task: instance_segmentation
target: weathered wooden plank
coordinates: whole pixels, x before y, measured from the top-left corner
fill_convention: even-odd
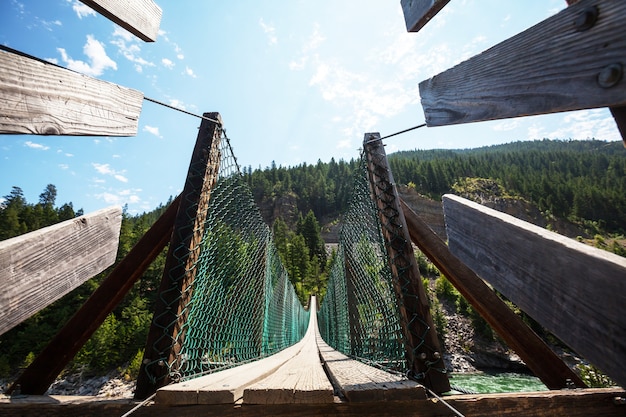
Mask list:
[[[400,201],[393,177],[379,133],[365,133],[363,142],[364,152],[367,159],[367,167],[371,196],[376,204],[387,254],[387,258],[392,274],[392,283],[399,307],[401,325],[404,337],[405,353],[410,371],[428,388],[438,393],[450,392],[450,386],[443,362],[442,352],[430,311],[429,301],[421,280],[404,215],[400,207]]]
[[[146,42],[152,42],[156,41],[162,15],[162,10],[153,0],[135,0],[131,1],[109,0],[80,0],[80,1],[135,35]]]
[[[165,386],[158,390],[156,396],[156,402],[160,404],[175,405],[208,404],[233,404],[242,398],[244,389],[248,386],[264,378],[273,372],[294,356],[301,350],[303,345],[302,341],[269,357],[253,362],[190,380]]]
[[[192,295],[191,286],[195,278],[196,271],[195,264],[200,253],[200,243],[202,239],[212,190],[217,180],[220,162],[221,116],[216,113],[204,113],[192,155],[184,188],[181,194],[181,201],[176,218],[155,308],[154,316],[147,338],[145,351],[135,393],[138,399],[145,398],[155,392],[159,387],[169,384],[172,372],[178,369],[178,353],[183,343],[185,322],[188,311],[186,306]]]
[[[347,356],[333,349],[324,342],[321,336],[317,331],[316,341],[323,363],[333,384],[349,402],[404,401],[426,399],[426,393],[425,388],[415,382],[399,376],[351,359]]]
[[[446,396],[444,401],[467,416],[530,417],[550,417],[557,416],[580,417],[598,416],[607,417],[623,417],[626,407],[623,403],[626,391],[620,388],[586,389],[515,393]],[[192,405],[181,407],[173,407],[166,404],[150,403],[132,412],[132,417],[247,417],[270,416],[276,417],[299,416],[340,416],[345,417],[392,416],[431,417],[449,416],[454,414],[440,401],[429,399],[410,401],[346,402],[337,402],[330,404],[318,404],[234,405]],[[137,403],[127,399],[109,399],[98,397],[47,396],[43,397],[9,397],[0,395],[0,414],[25,417],[118,417],[130,411]]]
[[[25,55],[4,46],[0,46],[0,134],[76,135],[99,136],[133,136],[137,134],[138,121],[142,106],[143,96],[141,92],[89,77]]]
[[[576,387],[585,387],[584,383],[521,319],[496,295],[494,291],[467,266],[451,253],[448,247],[406,203],[401,200],[401,206],[405,215],[411,239],[488,323],[505,342],[512,348],[543,383],[550,389],[561,389],[567,387],[570,380]]]
[[[412,32],[417,32],[431,20],[450,0],[401,0],[401,4],[406,23],[407,31]]]
[[[114,263],[117,251],[122,215],[121,207],[110,207],[26,234],[0,242],[0,315],[0,333],[4,333]]]
[[[312,295],[310,305],[310,318],[307,331],[302,340],[302,347],[298,354],[291,358],[286,363],[262,380],[244,389],[243,398],[243,404],[279,404],[302,403],[334,403],[333,388],[325,373],[320,360],[316,340],[317,326],[316,297]]]
[[[589,246],[456,196],[444,195],[443,202],[450,250],[491,285],[573,349],[621,384],[626,386],[626,369],[622,364],[626,354],[626,340],[624,336],[626,328],[626,258]]]
[[[174,220],[180,201],[180,195],[171,204],[130,251],[115,267],[74,316],[69,320],[44,349],[24,371],[7,392],[12,392],[15,387],[20,386],[21,393],[41,395],[46,392],[49,387],[57,377],[109,315],[117,306],[158,255],[165,248],[171,237]]]
[[[626,82],[622,74],[626,59],[626,39],[623,35],[623,29],[626,24],[626,2],[606,0],[582,0],[542,22],[470,59],[446,71],[420,83],[419,88],[427,126],[438,126],[592,108],[626,105]],[[588,30],[577,29],[576,21],[585,22],[581,15],[594,6],[598,7],[599,13],[596,23]]]

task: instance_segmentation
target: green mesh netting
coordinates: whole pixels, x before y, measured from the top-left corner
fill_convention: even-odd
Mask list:
[[[330,271],[327,292],[318,315],[320,332],[325,341],[334,348],[348,355],[377,364],[385,368],[405,372],[407,368],[403,338],[397,301],[392,285],[392,276],[388,261],[376,208],[370,195],[365,158],[363,156],[354,178],[354,188],[348,211],[344,214],[337,257]]]
[[[183,271],[184,277],[169,277],[172,281],[193,277],[193,281],[178,299],[186,300],[181,311],[168,326],[179,326],[179,317],[186,315],[176,339],[171,344],[180,346],[177,357],[166,365],[173,380],[184,379],[263,357],[286,348],[302,338],[308,323],[308,313],[299,302],[275,248],[269,227],[265,224],[253,199],[251,191],[241,175],[227,138],[223,132],[220,147],[221,160],[218,179],[211,192],[208,213],[201,230],[202,236],[197,260],[190,270]],[[146,371],[150,376],[151,366],[146,366]],[[163,366],[162,358],[159,363],[153,366]],[[168,327],[164,326],[164,335]]]

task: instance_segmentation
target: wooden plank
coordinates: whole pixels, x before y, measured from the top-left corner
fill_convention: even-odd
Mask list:
[[[401,319],[401,325],[404,336],[405,352],[410,372],[428,388],[437,393],[450,392],[450,385],[446,372],[439,340],[430,312],[429,301],[422,283],[411,242],[404,215],[400,207],[399,197],[393,177],[379,133],[366,133],[364,137],[364,151],[367,161],[370,191],[377,208],[389,264],[392,274],[392,282],[398,303]]]
[[[486,281],[574,350],[602,370],[620,384],[626,385],[626,369],[622,364],[626,354],[626,340],[624,333],[626,326],[626,258],[589,246],[456,196],[446,194],[443,199],[450,250]]]
[[[417,32],[431,20],[450,0],[401,0],[401,4],[408,32]]]
[[[0,242],[0,309],[3,313],[0,317],[0,333],[4,333],[69,292],[114,263],[117,251],[122,215],[121,207],[110,207]]]
[[[572,381],[576,387],[586,387],[581,380],[511,309],[467,266],[451,253],[444,241],[414,212],[408,206],[405,202],[401,200],[401,206],[405,215],[411,239],[488,323],[522,359],[526,364],[543,382],[549,389],[561,389],[568,386],[568,381]]]
[[[153,0],[134,0],[130,1],[112,0],[80,0],[80,1],[143,40],[147,42],[152,42],[156,41],[162,16],[162,10]]]
[[[303,343],[299,342],[269,357],[253,362],[190,380],[173,384],[160,388],[155,395],[157,404],[178,405],[207,404],[233,404],[242,398],[244,389],[248,386],[266,377],[277,369],[294,356],[302,349]]]
[[[40,395],[44,394],[57,377],[109,315],[117,306],[170,240],[175,216],[180,202],[180,197],[177,197],[130,251],[115,267],[74,316],[69,320],[44,349],[24,371],[7,392],[11,393],[16,386],[20,386],[21,393]]]
[[[333,384],[349,402],[400,401],[405,401],[421,399],[426,399],[426,390],[416,382],[351,359],[347,356],[333,349],[324,342],[318,330],[316,337],[316,342],[326,370]]]
[[[317,320],[316,297],[311,295],[309,325],[306,333],[302,340],[302,348],[298,353],[266,378],[246,388],[243,394],[243,404],[250,404],[330,403],[334,403],[333,388],[325,373],[320,360],[316,342]]]
[[[626,407],[623,402],[626,392],[620,388],[586,389],[495,394],[457,395],[444,397],[446,402],[467,416],[530,417],[550,417],[557,416],[580,417],[598,416],[607,417],[623,417]],[[194,405],[175,407],[166,404],[150,403],[137,409],[130,414],[134,417],[247,417],[270,416],[276,417],[299,416],[336,416],[349,417],[382,416],[438,417],[455,415],[441,401],[427,399],[410,401],[348,402],[337,402],[330,404],[313,404],[241,405]],[[84,417],[88,416],[107,417],[118,417],[129,412],[137,403],[132,400],[82,396],[9,397],[0,395],[0,414],[25,417]]]
[[[623,35],[623,29],[626,24],[626,2],[606,0],[582,0],[542,22],[470,59],[442,73],[420,83],[419,88],[427,126],[438,126],[592,108],[626,105],[626,79],[621,74],[626,63],[626,39]],[[578,31],[574,22],[590,6],[598,6],[599,16],[591,29]]]
[[[25,55],[4,46],[0,46],[0,134],[76,135],[99,136],[134,136],[137,132],[139,116],[144,98],[141,92],[89,77]]]
[[[610,110],[624,143],[626,148],[626,106],[621,106],[619,107],[611,107]]]
[[[181,194],[181,201],[176,218],[155,308],[155,312],[146,343],[145,353],[137,383],[136,398],[141,399],[153,394],[158,388],[170,384],[170,375],[178,369],[178,353],[182,345],[184,336],[184,327],[187,311],[186,306],[193,293],[189,289],[195,278],[196,269],[195,264],[200,253],[200,243],[202,239],[212,190],[217,180],[221,156],[220,149],[222,123],[219,113],[204,113],[192,155],[184,188]]]

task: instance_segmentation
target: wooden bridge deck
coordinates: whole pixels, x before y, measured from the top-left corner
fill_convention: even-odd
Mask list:
[[[322,339],[319,333],[316,316],[316,300],[312,297],[310,319],[307,332],[300,342],[268,358],[191,380],[170,385],[157,390],[156,404],[175,405],[208,404],[333,404],[337,397],[344,400],[355,402],[390,400],[409,400],[426,399],[425,389],[417,383],[351,359],[328,346]]]

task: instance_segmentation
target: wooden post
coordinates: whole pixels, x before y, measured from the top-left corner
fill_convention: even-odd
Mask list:
[[[398,301],[405,341],[405,350],[410,370],[425,386],[438,393],[450,391],[450,386],[443,361],[443,356],[430,312],[429,301],[422,284],[403,213],[400,207],[398,194],[379,133],[366,133],[364,139],[364,150],[367,160],[368,174],[372,196],[377,206],[387,253],[393,277],[393,285]]]
[[[452,254],[444,242],[429,227],[426,223],[401,200],[401,206],[407,222],[410,235],[412,240],[420,249],[489,324],[520,357],[542,382],[550,389],[562,389],[568,386],[567,381],[571,380],[577,387],[586,387],[580,379],[494,292],[468,267]]]
[[[122,207],[110,207],[18,236],[0,242],[0,328],[0,334],[4,333],[62,297],[111,265],[115,262],[122,219]]]
[[[135,283],[164,248],[169,241],[174,223],[174,219],[180,200],[178,196],[131,250],[116,266],[113,270],[72,318],[65,325],[8,390],[10,394],[18,385],[22,394],[35,395],[43,395],[56,378],[129,291]]]
[[[581,0],[555,15],[483,52],[419,84],[420,96],[428,127],[602,107],[615,107],[626,106],[626,78],[623,74],[626,61],[626,39],[623,35],[623,29],[626,22],[626,2],[606,0]],[[592,10],[598,11],[595,19]]]
[[[154,42],[158,34],[162,13],[161,8],[152,0],[136,0],[132,1],[106,0],[80,0],[85,4],[146,42]]]
[[[156,389],[169,383],[178,371],[178,354],[182,345],[184,334],[182,330],[186,320],[187,311],[186,306],[191,297],[191,286],[194,280],[196,271],[194,266],[200,254],[200,244],[203,236],[211,192],[217,180],[220,160],[221,119],[219,113],[205,113],[200,126],[181,200],[174,227],[152,323],[147,339],[143,362],[138,379],[135,397],[141,400],[153,393]]]
[[[143,102],[143,96],[141,92],[89,77],[22,53],[7,47],[0,45],[0,134],[76,135],[85,136],[95,135],[102,136],[136,136],[139,117]]]
[[[401,0],[401,4],[406,23],[407,31],[412,32],[417,32],[431,20],[450,0]]]
[[[444,194],[443,201],[450,251],[463,261],[492,286],[572,349],[599,368],[619,384],[626,385],[626,368],[621,364],[626,355],[626,339],[624,335],[626,320],[624,309],[626,302],[626,258],[582,243],[457,196]]]

